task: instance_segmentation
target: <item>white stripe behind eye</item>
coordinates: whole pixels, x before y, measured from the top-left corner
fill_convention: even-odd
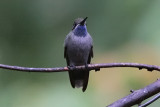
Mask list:
[[[80,24],[77,24],[75,28],[76,29]]]

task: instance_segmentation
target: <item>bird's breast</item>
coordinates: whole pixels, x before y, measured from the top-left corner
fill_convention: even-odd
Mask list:
[[[89,35],[85,37],[81,37],[73,36],[71,37],[68,43],[68,47],[67,47],[69,59],[73,62],[77,64],[75,65],[80,65],[85,64],[88,59],[89,54],[92,44],[92,40],[90,36]]]
[[[81,37],[76,36],[72,36],[70,42],[69,41],[70,46],[76,49],[76,48],[81,49],[83,50],[84,48],[84,50],[90,48],[92,43],[92,41],[90,37],[89,36]]]

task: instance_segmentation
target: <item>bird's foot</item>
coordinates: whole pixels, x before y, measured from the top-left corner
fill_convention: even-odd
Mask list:
[[[88,64],[85,64],[85,69],[88,70],[89,70]]]
[[[73,71],[76,67],[73,65],[69,66],[67,66],[70,71]]]

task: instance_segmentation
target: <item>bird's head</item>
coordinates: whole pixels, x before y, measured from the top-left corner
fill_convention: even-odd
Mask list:
[[[85,26],[86,25],[86,21],[88,17],[84,18],[83,20],[83,18],[79,18],[75,19],[72,30],[73,30],[77,27],[75,26]]]
[[[75,35],[80,36],[85,36],[87,32],[86,23],[86,21],[88,17],[84,18],[83,20],[83,18],[79,18],[75,19],[72,30],[73,31]]]

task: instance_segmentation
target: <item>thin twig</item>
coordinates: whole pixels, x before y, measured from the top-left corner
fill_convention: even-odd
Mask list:
[[[145,107],[156,101],[156,100],[160,98],[160,92],[159,94],[147,102],[139,106],[140,107]]]
[[[88,67],[89,70],[96,70],[102,68],[106,68],[121,67],[128,67],[139,68],[140,70],[143,69],[148,69],[146,70],[151,71],[155,70],[160,71],[160,66],[152,65],[145,64],[133,63],[103,63],[101,64],[89,64]],[[15,66],[0,64],[0,68],[5,69],[15,70],[19,71],[32,72],[59,72],[68,71],[70,70],[66,67],[62,67],[50,68],[35,68],[25,67]],[[85,66],[77,66],[76,65],[75,70],[80,70],[85,69]]]
[[[146,99],[160,92],[160,79],[155,82],[149,85],[144,88],[138,90],[132,91],[134,92],[129,95],[125,97],[120,99],[106,107],[130,107],[136,104],[139,104]]]

